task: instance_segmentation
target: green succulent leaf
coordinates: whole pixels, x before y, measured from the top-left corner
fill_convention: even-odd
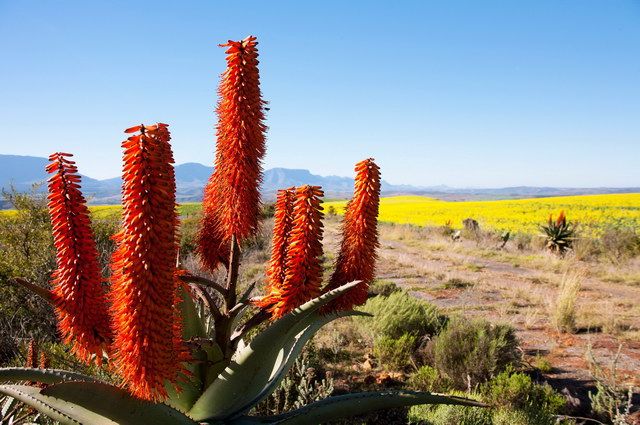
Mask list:
[[[153,403],[135,398],[122,389],[111,385],[100,383],[76,382],[65,382],[42,389],[40,395],[50,401],[54,400],[59,403],[64,403],[69,406],[78,406],[94,415],[101,417],[106,422],[82,422],[91,424],[114,423],[125,425],[153,424],[162,425],[194,425],[195,422],[177,410],[165,404],[159,403]]]
[[[74,372],[56,369],[23,368],[21,367],[12,367],[10,368],[0,368],[0,383],[30,381],[48,384],[55,384],[66,381],[75,381],[98,382],[97,378]]]
[[[90,411],[80,406],[58,399],[41,395],[39,388],[25,385],[0,385],[0,393],[11,397],[24,403],[50,418],[59,422],[64,425],[92,424],[97,425],[112,425],[116,423]]]
[[[345,311],[323,316],[317,313],[312,314],[316,316],[310,325],[293,338],[292,342],[286,346],[284,352],[288,353],[280,363],[280,364],[272,373],[270,378],[255,398],[245,405],[245,408],[237,413],[245,413],[275,390],[280,383],[284,378],[293,365],[296,359],[301,353],[306,344],[317,332],[322,327],[326,324],[338,318],[350,316],[371,316],[370,314],[356,311]]]
[[[265,419],[271,419],[273,424],[284,425],[295,425],[318,424],[366,413],[377,410],[412,406],[422,404],[442,404],[485,407],[487,406],[476,401],[454,396],[450,396],[425,392],[403,391],[380,391],[340,395],[332,397],[313,403],[291,412]]]
[[[0,393],[14,398],[30,406],[45,415],[66,425],[88,424],[95,425],[139,425],[152,423],[159,425],[196,425],[196,423],[181,413],[164,404],[156,404],[136,399],[123,390],[107,384],[92,382],[63,382],[43,389],[25,385],[0,385]]]
[[[256,337],[243,349],[236,353],[232,361],[196,402],[189,412],[190,416],[196,420],[230,418],[240,415],[250,409],[255,402],[266,396],[265,391],[287,371],[293,354],[297,355],[306,341],[324,324],[334,319],[339,315],[328,315],[326,320],[315,312],[322,307],[360,282],[351,282],[310,301],[297,308],[274,323]],[[306,329],[316,322],[321,323],[313,332],[305,333]]]
[[[191,295],[191,294],[186,285],[180,285],[180,301],[179,308],[182,318],[183,334],[184,340],[189,340],[192,338],[206,338],[207,336],[203,322],[197,312],[196,306]]]

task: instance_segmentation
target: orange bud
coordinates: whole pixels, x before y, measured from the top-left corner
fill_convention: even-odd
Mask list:
[[[280,284],[282,270],[273,267],[273,280],[267,288],[269,292],[262,301],[261,305],[268,306],[273,318],[280,317],[309,300],[319,295],[322,276],[322,268],[320,260],[322,255],[322,236],[323,232],[321,200],[323,193],[320,187],[307,185],[296,189],[291,228],[287,238],[284,277]],[[288,194],[283,194],[281,200],[283,205],[282,210],[286,211],[286,206]]]
[[[269,265],[266,271],[267,279],[266,289],[267,293],[271,292],[274,288],[278,288],[282,286],[285,280],[286,274],[286,259],[289,240],[293,222],[293,210],[295,198],[295,188],[291,188],[278,191],[275,206],[271,258]],[[260,306],[265,307],[269,306],[267,299],[259,302]]]
[[[265,145],[264,102],[261,97],[259,79],[257,41],[255,37],[251,36],[241,41],[230,41],[221,47],[227,47],[227,69],[222,75],[219,90],[220,100],[217,107],[218,118],[215,169],[205,189],[203,200],[203,217],[198,236],[198,250],[203,265],[213,271],[221,262],[225,262],[229,252],[230,243],[233,235],[238,242],[256,233],[258,224],[260,201],[259,188],[262,176],[262,162],[266,149]]]
[[[112,257],[112,288],[114,339],[113,346],[117,370],[134,395],[143,399],[158,401],[166,397],[166,382],[175,382],[182,371],[181,362],[184,352],[180,332],[180,318],[175,307],[177,290],[177,283],[174,276],[177,253],[177,227],[178,221],[175,196],[175,178],[169,132],[165,123],[150,127],[140,126],[140,134],[132,136],[124,141],[122,201],[123,205],[123,229],[114,237],[118,246]]]
[[[103,351],[107,348],[111,335],[106,299],[102,286],[101,269],[90,223],[89,212],[79,186],[80,179],[73,161],[67,159],[72,155],[65,153],[56,153],[49,157],[51,162],[45,170],[50,173],[48,203],[55,248],[57,252],[56,259],[57,267],[52,276],[52,294],[58,321],[58,325],[63,341],[70,345],[75,355],[87,362],[94,360],[100,364]]]
[[[329,291],[347,283],[358,280],[362,282],[330,303],[324,310],[328,311],[337,310],[347,310],[366,302],[369,284],[373,281],[375,274],[376,251],[379,245],[378,238],[377,221],[381,181],[379,168],[371,158],[356,164],[355,169],[356,173],[353,199],[349,201],[346,208],[342,226],[342,242],[336,263],[335,270],[325,291]]]

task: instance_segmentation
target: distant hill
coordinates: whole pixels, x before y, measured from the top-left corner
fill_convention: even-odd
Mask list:
[[[445,186],[419,187],[408,185],[395,185],[382,181],[382,191],[384,195],[409,194],[417,194],[451,200],[524,198],[604,193],[627,193],[640,192],[640,187],[626,188],[564,188],[542,187],[516,187],[489,189],[475,189],[453,188]],[[330,198],[344,198],[352,195],[353,179],[348,177],[315,175],[305,169],[272,168],[264,172],[261,190],[265,199],[273,199],[278,189],[306,184],[318,185],[323,187],[326,196]],[[19,191],[27,191],[36,183],[46,182],[48,177],[44,169],[48,162],[46,158],[28,156],[0,155],[0,186],[6,190],[12,185]],[[185,163],[175,166],[178,202],[200,201],[203,189],[214,168],[197,163]],[[101,180],[83,176],[82,181],[83,192],[92,204],[111,204],[119,202],[121,182],[119,177]],[[39,190],[47,190],[44,184]]]

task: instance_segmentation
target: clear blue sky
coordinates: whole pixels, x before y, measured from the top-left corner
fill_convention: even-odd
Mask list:
[[[219,43],[253,34],[259,38],[263,95],[270,102],[267,167],[306,168],[317,174],[351,175],[354,162],[373,155],[382,167],[384,178],[393,183],[487,187],[522,185],[583,186],[640,186],[640,2],[631,0],[467,1],[399,1],[377,2],[335,1],[201,1],[0,1],[0,153],[43,156],[57,150],[75,152],[82,173],[99,179],[119,175],[122,130],[140,122],[165,122],[171,125],[176,162],[213,163],[216,86],[225,61]]]

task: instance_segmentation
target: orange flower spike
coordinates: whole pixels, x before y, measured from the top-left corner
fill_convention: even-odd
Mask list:
[[[36,366],[37,348],[35,340],[31,338],[28,345],[26,359],[24,368],[35,368]]]
[[[297,187],[293,209],[293,217],[286,255],[286,268],[282,284],[277,287],[271,287],[269,295],[265,298],[265,303],[271,302],[270,310],[274,319],[280,317],[309,300],[319,295],[322,277],[322,269],[320,258],[323,252],[322,247],[322,236],[323,232],[321,199],[324,195],[319,186],[307,186]]]
[[[259,79],[257,42],[255,37],[251,36],[241,41],[230,41],[220,47],[227,47],[227,68],[222,75],[219,90],[220,99],[216,110],[218,117],[215,169],[205,189],[203,204],[203,219],[198,238],[198,249],[203,265],[212,270],[225,261],[229,253],[230,241],[234,235],[239,242],[255,233],[257,229],[260,205],[260,196],[259,189],[262,177],[262,160],[266,152],[265,141],[264,107],[267,103],[262,100]]]
[[[556,226],[558,226],[558,227],[566,224],[566,216],[564,210],[561,210],[561,211],[558,216],[556,222]]]
[[[49,360],[45,352],[41,352],[39,358],[39,363],[38,367],[41,369],[48,369],[49,367]]]
[[[52,294],[58,321],[58,327],[64,342],[70,345],[75,355],[86,362],[95,361],[101,363],[103,351],[107,348],[111,338],[111,334],[107,303],[102,285],[101,269],[90,223],[89,212],[84,198],[80,191],[80,177],[74,162],[68,159],[72,154],[56,153],[49,157],[50,163],[45,170],[52,175],[48,181],[49,195],[48,207],[52,225],[57,267],[52,276]]]
[[[176,211],[174,161],[169,141],[170,137],[166,124],[159,124],[153,127],[139,127],[140,134],[131,136],[123,142],[123,183],[122,188],[123,228],[115,237],[118,246],[112,257],[112,286],[114,342],[113,346],[117,370],[134,395],[142,399],[158,401],[167,397],[165,382],[175,382],[182,370],[181,362],[184,351],[179,333],[180,319],[175,308],[177,284],[174,274],[176,268],[178,219]]]
[[[326,290],[332,290],[344,284],[357,280],[363,281],[358,285],[332,302],[325,311],[346,310],[365,303],[367,298],[368,286],[373,280],[375,275],[376,251],[379,246],[377,225],[381,180],[380,170],[372,158],[356,163],[355,169],[356,173],[353,198],[349,202],[346,208],[342,226],[342,241],[334,272],[331,278]]]
[[[295,187],[278,191],[275,205],[273,234],[271,259],[266,273],[268,278],[267,284],[267,288],[273,287],[277,288],[282,286],[285,280],[286,274],[286,259],[289,239],[293,222],[293,212],[295,197]]]

